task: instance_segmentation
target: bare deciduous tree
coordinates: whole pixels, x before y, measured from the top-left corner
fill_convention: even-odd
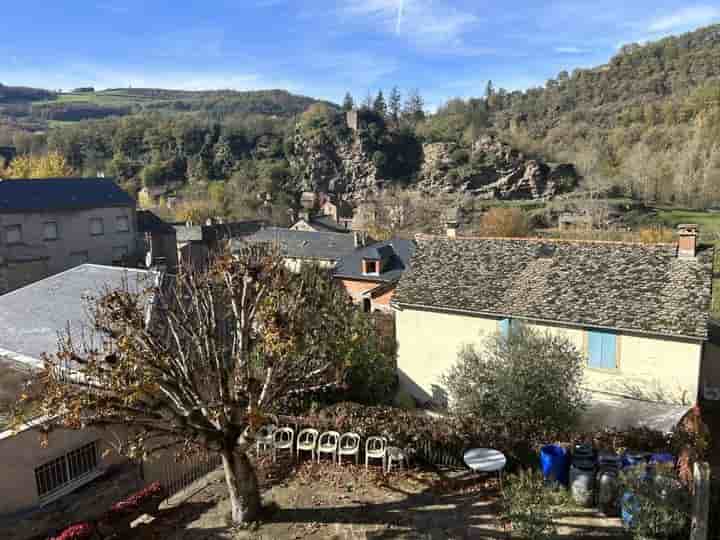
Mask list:
[[[170,284],[137,294],[124,290],[110,291],[94,301],[91,308],[95,335],[76,344],[68,335],[57,354],[46,359],[47,370],[35,378],[40,411],[50,417],[53,425],[78,429],[87,426],[127,425],[129,434],[121,450],[134,458],[171,447],[221,453],[235,523],[255,520],[261,505],[256,475],[247,453],[253,444],[257,429],[276,413],[279,400],[338,386],[352,350],[363,338],[358,312],[325,271],[310,266],[297,273],[288,272],[279,256],[266,246],[247,246],[237,257],[217,256],[204,271],[182,269]],[[150,324],[145,313],[148,302],[152,304]]]

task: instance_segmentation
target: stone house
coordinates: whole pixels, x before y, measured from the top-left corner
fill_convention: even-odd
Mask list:
[[[196,225],[191,223],[175,224],[177,248],[177,259],[178,263],[197,265],[205,264],[211,252],[222,249],[226,242],[231,240],[250,236],[261,230],[265,225],[265,221],[257,220],[237,222],[226,222],[210,219],[203,225]]]
[[[244,242],[257,243],[265,243],[276,246],[284,258],[287,265],[293,270],[298,270],[303,263],[314,263],[325,268],[334,268],[341,259],[361,247],[361,240],[359,236],[343,233],[294,230],[270,227],[261,230],[245,238],[231,241],[231,251],[238,251]]]
[[[357,249],[340,259],[334,271],[334,276],[344,287],[355,303],[362,305],[364,311],[392,313],[390,302],[393,297],[397,284],[404,272],[409,268],[410,260],[415,250],[415,241],[398,238],[394,238],[390,240],[374,243]]]
[[[146,267],[162,269],[172,273],[176,270],[178,264],[177,233],[175,227],[164,221],[152,212],[140,209],[137,213],[138,225],[138,252],[144,254],[143,259]]]
[[[17,179],[0,181],[0,294],[85,263],[108,265],[125,261],[136,254],[136,237],[137,231],[135,201],[111,179],[60,178],[56,179]]]
[[[86,297],[100,295],[109,290],[124,288],[137,292],[159,283],[160,274],[148,271],[84,264],[0,296],[0,385],[0,408],[14,401],[22,389],[23,381],[43,365],[42,355],[55,353],[59,334],[68,330],[77,339],[87,338],[93,341],[88,314]],[[41,445],[39,438],[45,418],[35,418],[15,430],[8,430],[7,418],[0,409],[0,497],[0,515],[15,514],[50,504],[105,474],[106,470],[127,461],[112,449],[122,428],[73,430],[57,429],[48,434],[48,445]],[[148,301],[148,316],[152,306]]]
[[[586,359],[584,386],[595,395],[628,398],[640,401],[693,405],[701,396],[705,344],[708,337],[708,323],[711,298],[713,249],[697,246],[697,226],[681,226],[678,244],[648,244],[530,239],[488,239],[420,237],[409,271],[403,275],[392,302],[396,312],[399,375],[405,386],[420,401],[446,401],[440,378],[456,361],[460,348],[469,344],[481,347],[486,337],[497,332],[506,333],[516,324],[568,337]]]

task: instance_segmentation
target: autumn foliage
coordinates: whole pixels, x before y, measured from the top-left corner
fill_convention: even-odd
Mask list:
[[[489,210],[482,216],[481,223],[481,235],[488,237],[526,237],[529,233],[529,226],[524,213],[520,208],[506,208],[494,207]]]

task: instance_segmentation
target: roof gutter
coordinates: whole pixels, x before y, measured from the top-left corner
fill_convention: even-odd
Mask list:
[[[392,301],[390,306],[399,311],[404,307],[439,312],[463,314],[478,316],[488,316],[498,318],[509,318],[533,322],[538,322],[563,325],[575,328],[594,328],[604,330],[611,330],[639,334],[649,336],[691,340],[701,342],[707,341],[708,337],[689,336],[682,334],[673,334],[658,332],[650,332],[638,329],[605,326],[594,324],[583,324],[575,322],[563,321],[555,319],[549,319],[520,316],[506,313],[487,312],[474,310],[467,310],[459,308],[450,308]]]

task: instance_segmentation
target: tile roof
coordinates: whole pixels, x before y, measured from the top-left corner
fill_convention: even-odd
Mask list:
[[[48,178],[46,179],[16,179],[0,181],[0,213],[6,212],[57,211],[96,208],[119,207],[135,207],[136,203],[134,199],[111,179],[101,178]]]
[[[109,289],[117,289],[126,286],[132,291],[138,291],[156,284],[160,274],[151,271],[85,264],[0,296],[0,356],[6,355],[17,361],[33,366],[39,365],[43,353],[56,351],[59,335],[69,327],[72,335],[79,336],[89,328],[90,321],[86,297],[100,295]]]
[[[461,311],[480,314],[553,321],[567,324],[610,328],[645,333],[706,339],[711,298],[713,253],[711,249],[701,249],[695,259],[678,259],[675,245],[651,245],[603,242],[561,241],[529,239],[459,239],[421,238],[411,264],[411,269],[403,275],[394,298],[394,304]]]
[[[356,250],[344,257],[339,261],[334,273],[336,277],[387,282],[397,281],[403,273],[409,268],[410,260],[415,250],[416,245],[414,241],[396,238],[387,241],[375,243],[361,249]],[[382,266],[382,272],[377,276],[367,276],[362,273],[362,259],[386,261]]]
[[[143,233],[170,234],[175,235],[176,233],[175,228],[171,224],[166,222],[150,210],[137,210],[138,232]]]
[[[270,227],[259,231],[244,239],[249,242],[260,242],[277,243],[282,254],[286,257],[290,258],[337,261],[356,250],[353,234],[342,233],[302,231]],[[232,246],[238,246],[235,241]]]

